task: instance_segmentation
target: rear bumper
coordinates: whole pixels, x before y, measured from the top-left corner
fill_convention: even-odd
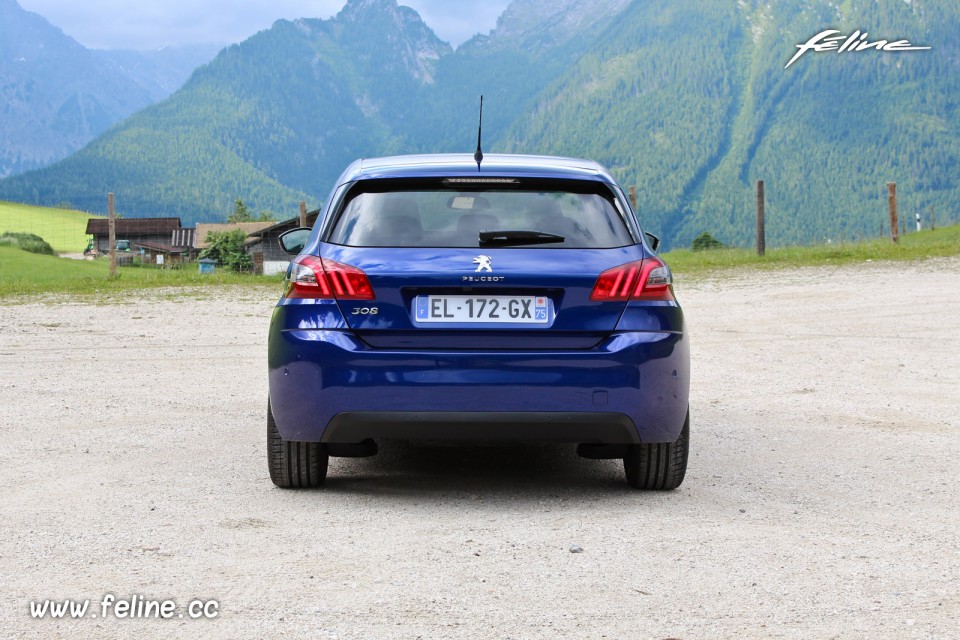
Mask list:
[[[282,438],[301,441],[355,442],[368,438],[418,438],[464,440],[515,440],[600,443],[671,442],[677,439],[686,415],[689,391],[689,355],[687,337],[681,332],[630,331],[615,333],[592,349],[567,351],[425,351],[373,349],[346,330],[283,330],[283,311],[280,307],[270,331],[269,376],[271,407]]]

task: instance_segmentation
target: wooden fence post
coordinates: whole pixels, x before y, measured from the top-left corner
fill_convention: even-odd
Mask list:
[[[299,204],[299,227],[303,228],[307,228],[307,208],[305,202],[301,201]]]
[[[935,212],[934,205],[931,205],[930,212],[930,227],[931,231],[936,229],[935,228]]]
[[[114,195],[111,191],[108,195],[108,233],[109,255],[109,275],[111,279],[115,279],[117,275],[116,237],[116,225],[114,205]]]
[[[898,219],[896,193],[896,182],[891,182],[887,184],[888,190],[888,204],[890,221],[891,237],[892,242],[897,243],[899,239],[898,234]]]
[[[637,194],[635,186],[629,186],[629,198],[632,206],[635,212],[637,209]]]
[[[764,180],[757,180],[757,201],[756,234],[756,248],[758,256],[765,256],[765,203]]]

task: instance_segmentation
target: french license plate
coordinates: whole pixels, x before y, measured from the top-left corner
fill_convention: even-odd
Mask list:
[[[415,298],[416,320],[420,322],[475,323],[512,323],[545,324],[548,320],[548,308],[546,296],[476,296],[454,295],[428,295]]]

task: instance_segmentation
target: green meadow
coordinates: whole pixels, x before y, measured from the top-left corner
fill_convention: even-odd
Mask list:
[[[849,243],[840,243],[809,246],[795,246],[767,249],[764,256],[757,256],[755,250],[726,248],[700,251],[675,250],[662,255],[675,273],[694,276],[699,274],[738,268],[779,269],[803,266],[831,265],[835,266],[873,261],[900,261],[960,255],[960,224],[936,229],[909,233],[901,237],[896,245],[888,238]]]
[[[73,210],[40,207],[0,201],[0,234],[7,231],[32,233],[43,238],[59,253],[79,253],[86,249],[88,238],[85,232],[88,218],[103,217]]]
[[[0,298],[21,297],[44,294],[89,295],[110,294],[149,288],[166,287],[186,287],[232,285],[266,286],[275,288],[279,294],[280,276],[265,277],[248,274],[238,274],[220,270],[213,274],[199,275],[196,264],[189,264],[180,269],[161,269],[150,267],[119,267],[116,279],[109,276],[109,261],[106,257],[95,260],[79,260],[34,254],[12,247],[0,246]]]

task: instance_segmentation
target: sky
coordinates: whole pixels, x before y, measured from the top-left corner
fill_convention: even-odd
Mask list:
[[[17,0],[22,8],[38,14],[86,47],[96,49],[129,49],[146,50],[169,46],[196,44],[228,44],[242,41],[259,31],[268,28],[278,19],[315,18],[330,18],[344,6],[344,0],[135,0]],[[399,4],[413,7],[440,38],[456,46],[478,33],[486,33],[494,28],[497,19],[510,0],[399,0]]]

